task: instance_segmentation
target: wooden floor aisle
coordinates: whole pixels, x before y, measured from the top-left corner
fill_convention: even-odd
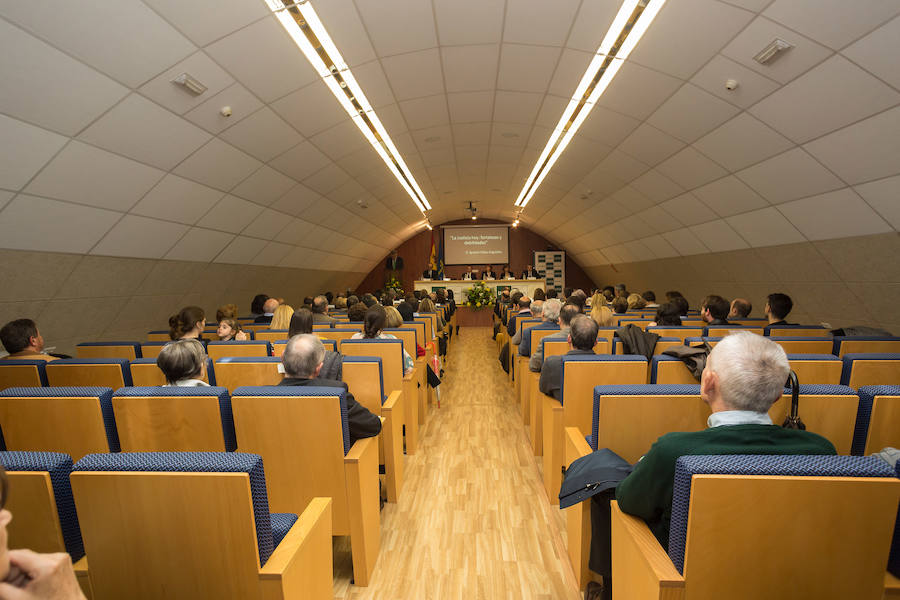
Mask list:
[[[564,527],[560,512],[548,503],[514,400],[511,387],[499,365],[489,328],[463,328],[451,345],[449,363],[442,386],[442,408],[434,410],[421,436],[418,455],[406,458],[406,481],[398,504],[386,504],[382,514],[382,547],[370,587],[350,586],[351,568],[348,542],[343,538],[335,542],[335,597],[343,599],[487,600],[508,599],[573,600],[580,599],[563,545]]]

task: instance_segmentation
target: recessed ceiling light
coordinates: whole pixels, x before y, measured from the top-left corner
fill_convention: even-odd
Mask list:
[[[500,134],[502,135],[501,136],[505,138],[515,138],[519,137],[519,134],[514,132],[504,132]]]
[[[436,142],[441,140],[441,136],[430,136],[425,138],[424,139],[425,142],[430,143]]]
[[[625,0],[618,12],[589,65],[521,191],[514,206],[525,207],[597,102],[640,39],[646,31],[664,4],[666,0]]]

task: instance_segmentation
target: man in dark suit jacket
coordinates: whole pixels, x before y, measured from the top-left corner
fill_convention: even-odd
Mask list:
[[[533,316],[532,312],[530,309],[531,303],[531,299],[523,295],[517,300],[518,312],[514,315],[510,315],[507,324],[507,333],[511,339],[516,333],[516,325],[514,317],[516,316],[529,317]]]
[[[257,317],[253,323],[268,324],[272,322],[274,311],[279,307],[279,302],[274,298],[270,298],[264,302],[263,308],[264,314]]]
[[[522,274],[521,279],[536,278],[540,277],[540,275],[534,267],[530,264],[523,270]]]
[[[429,268],[423,271],[423,279],[436,279],[440,276],[438,270],[429,265]]]
[[[397,250],[393,250],[390,254],[386,261],[386,268],[391,271],[397,271],[402,270],[404,266],[403,259],[398,256]]]
[[[486,265],[484,270],[481,273],[481,280],[490,279],[496,279],[496,272],[493,270],[492,265]]]
[[[278,385],[283,386],[316,386],[342,389],[345,393],[348,415],[349,432],[351,444],[358,439],[377,436],[383,426],[380,418],[355,401],[354,397],[349,393],[347,384],[341,381],[318,378],[323,365],[325,353],[324,346],[317,336],[309,334],[300,334],[288,339],[282,360],[286,376]]]
[[[571,321],[568,339],[570,350],[565,356],[582,355],[594,355],[593,348],[596,343],[599,327],[596,321],[584,315],[578,315]],[[539,383],[540,392],[559,400],[561,396],[562,376],[562,356],[557,355],[546,358],[543,362]]]

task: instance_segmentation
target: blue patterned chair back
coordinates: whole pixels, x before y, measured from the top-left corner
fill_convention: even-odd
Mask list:
[[[859,409],[854,431],[851,453],[855,455],[869,454],[881,451],[884,447],[895,447],[900,448],[900,422],[896,419],[899,413],[898,406],[900,402],[900,386],[892,385],[882,386],[865,386],[858,389],[859,399]]]

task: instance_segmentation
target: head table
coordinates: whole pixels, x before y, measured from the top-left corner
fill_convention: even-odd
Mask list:
[[[493,291],[496,297],[498,291],[507,288],[514,290],[519,290],[532,299],[534,292],[537,288],[545,289],[545,279],[541,278],[533,279],[516,279],[472,280],[447,279],[443,280],[415,280],[414,289],[430,292],[440,288],[453,291],[455,300],[458,306],[465,301],[464,291],[472,287],[474,283],[482,282]]]

